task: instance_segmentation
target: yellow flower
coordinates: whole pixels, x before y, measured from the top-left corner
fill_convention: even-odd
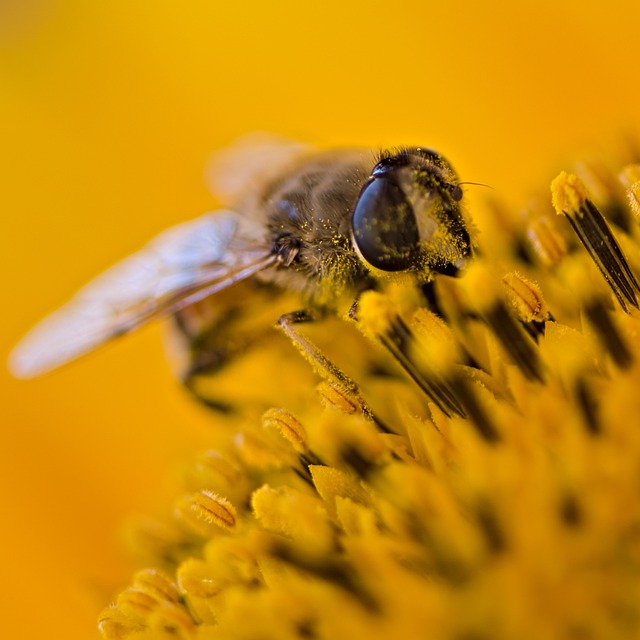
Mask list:
[[[158,524],[139,523],[131,530],[131,544],[147,564],[99,619],[106,639],[147,638],[239,639],[349,638],[632,638],[640,634],[640,395],[637,391],[640,321],[638,309],[640,256],[633,202],[638,188],[633,167],[617,182],[618,166],[599,176],[584,170],[589,187],[575,174],[562,173],[553,182],[552,191],[522,217],[493,205],[475,213],[480,229],[475,262],[458,278],[436,276],[430,298],[418,293],[414,282],[399,283],[361,296],[356,315],[359,334],[338,320],[316,330],[317,340],[331,352],[327,331],[341,344],[331,355],[342,356],[360,391],[331,379],[313,389],[294,352],[282,362],[277,349],[249,356],[246,366],[266,368],[278,380],[261,395],[287,390],[259,420],[249,409],[227,420],[227,431],[214,437],[216,449],[203,453],[185,473],[181,495]],[[234,379],[235,390],[243,388],[242,378]]]

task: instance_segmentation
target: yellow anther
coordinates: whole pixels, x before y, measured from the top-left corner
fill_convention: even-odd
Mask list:
[[[176,586],[166,574],[156,569],[143,569],[135,574],[132,582],[133,588],[145,593],[159,601],[163,601],[177,603],[179,600],[179,594]]]
[[[295,450],[299,453],[305,453],[307,450],[307,435],[305,429],[297,418],[292,414],[284,410],[276,408],[271,408],[264,413],[262,417],[262,423],[265,428],[276,428],[285,439],[292,444]]]
[[[320,396],[321,401],[324,406],[341,411],[341,412],[351,416],[359,411],[360,405],[353,395],[347,392],[336,385],[325,381],[316,386],[316,390]]]
[[[517,272],[513,272],[503,276],[502,281],[507,298],[512,308],[519,319],[525,322],[538,321],[544,321],[548,316],[548,308],[541,291],[537,284],[525,278]]]
[[[219,581],[212,578],[210,570],[205,562],[192,558],[185,562],[178,568],[177,575],[178,584],[182,592],[190,596],[201,598],[212,598],[219,594],[222,590],[222,586]]]
[[[181,499],[177,507],[177,512],[183,521],[200,534],[208,535],[213,532],[212,526],[230,530],[236,526],[236,510],[227,500],[210,491],[204,490]]]
[[[559,265],[567,254],[567,244],[564,237],[555,226],[554,221],[547,217],[540,217],[532,221],[528,228],[528,237],[536,253],[546,265]]]

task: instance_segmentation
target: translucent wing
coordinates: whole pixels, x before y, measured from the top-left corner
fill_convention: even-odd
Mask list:
[[[273,264],[275,260],[260,228],[231,211],[218,211],[174,227],[160,234],[142,249],[109,269],[81,289],[69,302],[36,325],[15,348],[9,359],[9,368],[16,377],[27,378],[42,374],[91,350],[113,337],[128,332],[152,319],[172,313]]]
[[[254,193],[259,186],[279,174],[298,157],[308,152],[310,146],[268,133],[255,132],[241,137],[228,147],[217,151],[209,159],[205,173],[205,177],[207,184],[214,196],[220,200],[223,204],[233,206],[242,195],[249,193]]]

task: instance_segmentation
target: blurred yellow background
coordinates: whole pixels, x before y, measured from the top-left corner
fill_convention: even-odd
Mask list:
[[[640,100],[637,33],[640,3],[542,0],[535,3],[326,0],[322,3],[131,0],[0,0],[0,197],[2,221],[0,248],[3,306],[0,356],[3,360],[22,333],[84,282],[164,228],[216,206],[204,185],[203,168],[210,152],[247,131],[266,130],[321,144],[426,144],[444,152],[466,180],[488,183],[508,199],[546,182],[571,152],[606,146],[624,130],[636,131]],[[130,568],[117,542],[118,526],[127,515],[161,505],[171,468],[205,443],[216,421],[191,404],[172,379],[163,354],[159,327],[153,327],[57,372],[32,381],[17,382],[2,368],[0,470],[2,576],[0,597],[2,638],[92,638],[98,611],[127,580]]]

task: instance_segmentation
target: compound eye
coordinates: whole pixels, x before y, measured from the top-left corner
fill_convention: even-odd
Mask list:
[[[363,188],[354,210],[352,220],[352,228],[354,241],[361,255],[369,264],[378,269],[391,272],[407,270],[414,266],[418,252],[419,236],[416,218],[413,209],[402,190],[393,180],[386,178],[374,178]]]

